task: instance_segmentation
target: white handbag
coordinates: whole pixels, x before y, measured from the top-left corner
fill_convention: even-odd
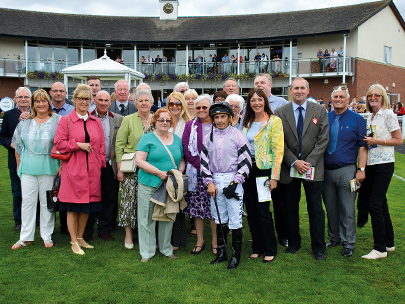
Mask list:
[[[124,153],[121,159],[121,164],[120,171],[124,173],[131,173],[136,172],[137,167],[135,161],[135,154],[137,153]]]

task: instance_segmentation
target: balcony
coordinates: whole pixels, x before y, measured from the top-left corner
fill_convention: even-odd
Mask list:
[[[221,80],[231,75],[232,77],[251,78],[258,73],[270,73],[274,78],[279,77],[288,77],[290,73],[290,60],[281,60],[259,61],[243,61],[238,66],[237,62],[230,63],[194,62],[185,63],[181,62],[153,63],[143,63],[125,62],[126,66],[141,72],[146,75],[146,79],[154,80],[158,79],[169,80],[171,79],[176,80],[197,79],[208,80]],[[30,73],[28,77],[51,79],[59,76],[58,72],[67,67],[73,66],[80,63],[76,61],[54,60],[27,60],[29,61],[14,59],[0,59],[0,76],[15,77],[26,77],[26,64],[28,63],[27,70],[32,72],[37,71],[37,73]],[[292,77],[300,76],[303,77],[330,77],[343,75],[343,58],[341,57],[321,59],[315,58],[292,59]],[[354,65],[355,62],[353,57],[346,57],[346,63],[345,76],[353,76],[355,72]]]

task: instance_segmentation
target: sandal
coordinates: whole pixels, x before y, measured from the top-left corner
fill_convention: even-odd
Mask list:
[[[50,248],[53,247],[54,244],[52,240],[51,240],[47,242],[45,241],[44,240],[44,245],[46,248]]]
[[[14,250],[19,249],[23,247],[25,247],[30,244],[27,244],[23,241],[21,240],[19,240],[10,248]]]
[[[203,246],[195,246],[191,253],[191,254],[196,255],[200,254],[205,247],[205,244],[201,245]],[[199,248],[201,248],[198,252],[197,249]]]
[[[80,255],[84,255],[85,253],[81,248],[78,242],[70,242],[71,246],[72,244],[71,248],[73,252],[74,253]],[[75,251],[73,245],[76,245],[79,249],[79,251]]]
[[[211,248],[213,255],[215,255],[216,257],[218,250],[217,246],[215,249],[212,245],[211,243]],[[214,249],[216,251],[214,254]]]
[[[80,247],[88,249],[92,249],[95,247],[91,245],[90,245],[82,238],[77,237],[77,240],[81,240],[86,244],[84,245],[80,244],[82,243],[77,242]]]

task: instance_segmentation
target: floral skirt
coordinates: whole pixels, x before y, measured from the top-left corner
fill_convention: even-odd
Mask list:
[[[187,208],[183,211],[191,217],[189,218],[194,218],[198,217],[202,219],[212,219],[210,208],[210,196],[208,195],[207,188],[204,184],[202,177],[197,177],[197,191],[190,191],[186,194],[185,199],[187,203]]]
[[[135,229],[137,222],[137,207],[138,201],[137,203],[138,189],[138,172],[131,173],[125,174],[125,181],[122,187],[121,196],[121,200],[119,205],[118,216],[118,225],[122,227],[129,226]]]

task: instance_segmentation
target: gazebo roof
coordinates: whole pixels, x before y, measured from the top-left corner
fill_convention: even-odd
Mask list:
[[[102,80],[115,80],[122,79],[124,76],[127,81],[131,79],[141,80],[146,77],[144,74],[112,60],[105,54],[105,55],[97,59],[66,68],[61,71],[61,73],[73,78],[76,78],[86,80],[88,76],[97,75]]]

